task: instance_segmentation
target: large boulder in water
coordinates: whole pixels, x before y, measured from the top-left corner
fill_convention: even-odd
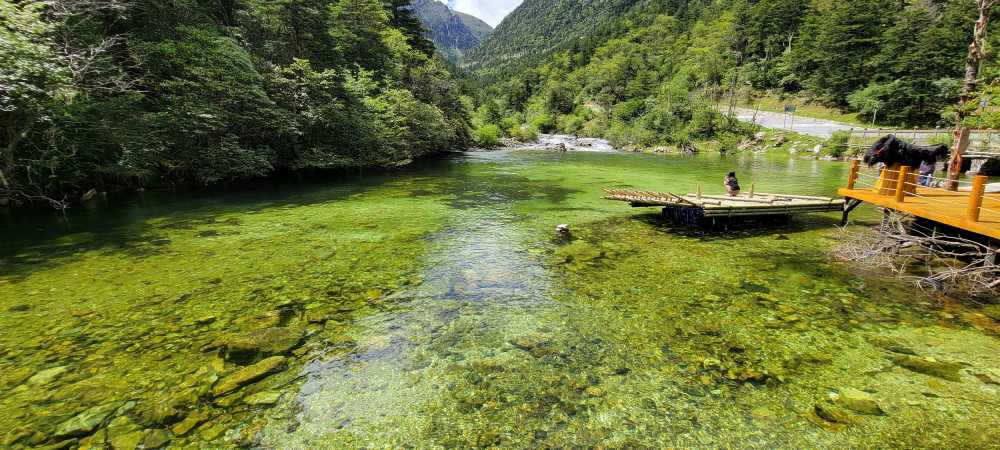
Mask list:
[[[252,331],[247,333],[227,335],[219,338],[208,347],[212,349],[221,349],[226,360],[242,363],[249,363],[268,356],[284,354],[297,347],[301,342],[304,336],[304,330],[300,328],[284,327],[271,327]]]

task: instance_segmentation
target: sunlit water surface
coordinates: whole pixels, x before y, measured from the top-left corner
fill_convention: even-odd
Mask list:
[[[990,373],[1000,381],[1000,349],[994,321],[978,312],[874,274],[862,274],[831,259],[838,214],[813,215],[778,225],[691,230],[662,222],[656,213],[601,199],[601,188],[632,188],[675,192],[722,191],[722,175],[733,169],[758,191],[832,195],[847,173],[845,164],[774,155],[678,157],[612,153],[525,150],[460,154],[393,173],[322,183],[262,187],[233,194],[154,196],[71,211],[67,217],[6,217],[0,256],[0,445],[17,448],[63,443],[66,447],[315,448],[591,447],[774,448],[990,447],[1000,438],[1000,395]],[[850,414],[843,424],[816,417],[816,406],[843,388],[865,389],[877,398],[884,415]],[[895,365],[884,341],[900,342],[919,355],[963,364],[960,379],[947,380]],[[294,335],[293,341],[240,360],[219,349],[221,341],[270,328]],[[284,363],[227,393],[218,387],[249,365],[278,355]],[[554,235],[557,223],[571,226],[570,241]],[[863,222],[876,219],[875,211],[861,208],[855,216]]]

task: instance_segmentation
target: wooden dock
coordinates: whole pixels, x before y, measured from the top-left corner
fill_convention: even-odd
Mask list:
[[[842,211],[845,204],[844,200],[829,197],[783,194],[757,193],[743,193],[735,197],[724,195],[711,195],[696,193],[678,195],[671,192],[657,192],[628,190],[606,189],[604,199],[628,202],[632,207],[664,207],[664,215],[673,216],[685,216],[692,219],[728,217],[744,217],[778,215],[786,215],[817,212]]]
[[[861,170],[859,162],[853,160],[847,186],[839,189],[838,193],[848,199],[845,215],[861,202],[865,202],[922,218],[994,239],[1000,239],[1000,193],[984,193],[987,177],[983,176],[976,177],[972,183],[964,183],[957,192],[935,187],[913,186],[912,177],[895,175],[891,177],[896,186],[886,186],[878,181],[880,176],[878,172]],[[901,167],[898,172],[905,175],[912,171],[909,167]]]

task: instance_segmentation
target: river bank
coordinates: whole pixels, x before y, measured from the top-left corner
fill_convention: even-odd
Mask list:
[[[600,199],[604,187],[685,191],[734,169],[761,190],[830,196],[845,177],[846,165],[770,153],[682,157],[602,152],[523,149],[500,152],[472,152],[364,178],[289,188],[119,205],[91,216],[74,210],[63,220],[8,223],[1,232],[14,237],[0,253],[0,352],[3,356],[0,407],[1,444],[8,447],[221,448],[256,446],[265,448],[422,447],[733,447],[758,448],[933,446],[988,447],[996,438],[999,350],[995,310],[970,308],[953,299],[922,293],[879,274],[858,273],[831,260],[835,215],[815,215],[773,228],[705,231],[674,227],[649,214]],[[558,239],[552,228],[569,223],[572,239]],[[858,210],[860,222],[879,220],[875,211]]]

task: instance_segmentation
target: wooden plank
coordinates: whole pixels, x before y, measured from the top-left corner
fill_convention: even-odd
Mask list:
[[[830,201],[835,199],[831,197],[818,196],[800,195],[782,194],[762,193],[758,193],[755,195],[763,196],[767,196],[780,197],[794,199],[810,200],[825,201]]]

